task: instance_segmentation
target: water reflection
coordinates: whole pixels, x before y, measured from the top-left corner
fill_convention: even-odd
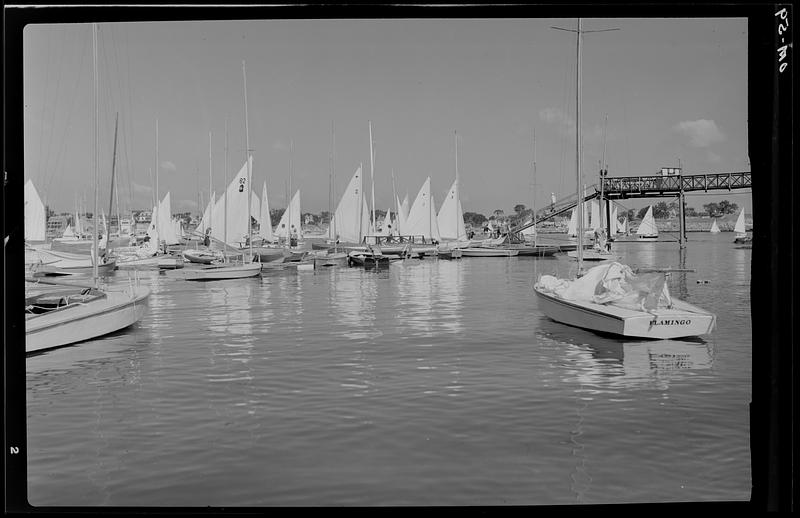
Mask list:
[[[579,383],[587,392],[604,391],[618,392],[633,388],[654,387],[663,390],[668,389],[670,381],[691,371],[711,369],[712,363],[712,353],[708,345],[702,341],[697,342],[673,340],[668,340],[633,342],[616,342],[596,339],[592,344],[569,344],[566,353],[572,365],[566,372],[565,380]]]
[[[424,337],[438,336],[442,333],[457,333],[462,331],[464,266],[461,261],[410,261],[398,268],[397,287],[398,295],[396,305],[397,316],[404,326]]]

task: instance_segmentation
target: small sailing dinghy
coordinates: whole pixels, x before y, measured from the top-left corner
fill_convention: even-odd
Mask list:
[[[718,226],[717,221],[715,218],[709,231],[711,233],[717,234],[715,233],[720,233],[720,230]]]
[[[570,281],[547,275],[541,277],[534,288],[540,308],[544,314],[557,322],[594,331],[629,337],[660,339],[670,339],[709,334],[715,327],[715,315],[688,303],[671,297],[668,290],[664,273],[634,274],[630,268],[617,262],[592,267],[582,277]]]
[[[748,243],[752,241],[752,236],[748,236],[745,224],[744,207],[740,213],[734,228],[735,236],[734,243],[740,244],[744,243]]]
[[[638,241],[657,241],[659,233],[653,216],[652,207],[650,205],[642,221],[637,229],[636,233]]]

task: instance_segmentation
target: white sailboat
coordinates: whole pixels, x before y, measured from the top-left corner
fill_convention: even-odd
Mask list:
[[[668,290],[664,272],[635,275],[629,267],[617,262],[596,266],[583,274],[582,270],[583,254],[583,222],[579,213],[577,238],[578,277],[573,279],[561,279],[548,275],[542,275],[533,286],[539,308],[546,316],[558,322],[594,331],[624,336],[661,339],[686,337],[710,333],[715,325],[715,316],[707,311],[671,297]],[[582,201],[580,187],[582,183],[581,115],[581,51],[582,21],[578,18],[577,42],[576,162],[577,180],[576,186],[579,208]]]
[[[226,207],[223,219],[223,226],[224,230],[222,238],[223,247],[227,248],[230,236],[234,238],[243,232],[249,247],[249,254],[246,259],[243,253],[242,262],[237,264],[232,264],[228,262],[226,253],[222,253],[225,260],[224,264],[207,266],[194,270],[187,270],[184,277],[186,280],[199,281],[224,280],[255,277],[260,275],[261,269],[261,261],[255,261],[252,246],[252,230],[251,219],[253,207],[252,200],[252,169],[253,159],[249,142],[249,127],[247,105],[246,74],[245,63],[243,60],[243,68],[246,150],[247,155],[244,167],[229,185],[224,198]],[[226,123],[225,166],[227,170],[227,125]],[[233,223],[231,236],[228,235],[228,223]],[[229,220],[229,214],[234,216]]]
[[[262,239],[263,242],[270,243],[274,240],[271,218],[269,207],[266,181],[263,182],[262,195],[259,220],[259,235]]]
[[[370,233],[370,215],[364,199],[362,166],[359,166],[351,178],[335,210],[328,233],[328,239],[341,244],[359,245],[364,237]]]
[[[710,229],[709,230],[710,233],[715,233],[713,234],[720,233],[720,230],[717,224],[717,220],[715,218],[714,221],[713,221]]]
[[[456,179],[452,185],[441,206],[437,218],[437,223],[442,240],[446,240],[467,243],[467,235],[464,224],[463,213],[458,190],[458,179]]]
[[[25,311],[26,315],[26,330],[25,353],[34,353],[91,339],[123,329],[137,322],[144,316],[150,291],[147,287],[131,286],[121,291],[98,290],[98,262],[94,261],[93,286],[48,286],[43,288],[43,283],[27,283],[26,288]],[[94,215],[98,215],[97,186],[99,182],[98,149],[98,122],[97,25],[92,24],[93,42],[94,96],[94,160],[95,190]],[[97,233],[95,228],[93,239],[97,250]]]
[[[745,224],[744,207],[740,213],[734,228],[735,236],[734,243],[749,243],[753,238],[747,234]]]
[[[658,238],[658,229],[655,222],[652,211],[652,206],[649,206],[647,211],[636,231],[637,240],[642,241],[656,241]]]
[[[287,208],[284,212],[277,226],[274,230],[274,235],[279,238],[285,240],[288,238],[295,237],[299,239],[302,237],[301,220],[300,195],[300,190],[298,189],[292,198]]]
[[[434,204],[432,197],[430,182],[430,177],[427,177],[412,205],[402,235],[421,236],[428,242],[434,240],[439,241],[441,238],[438,226]]]

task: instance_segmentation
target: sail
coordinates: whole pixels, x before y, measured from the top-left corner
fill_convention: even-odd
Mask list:
[[[352,177],[340,200],[329,226],[328,238],[332,240],[338,239],[340,242],[359,243],[364,235],[369,234],[370,220],[366,202],[363,198],[363,185],[362,168],[359,166]]]
[[[391,220],[391,209],[387,209],[384,217],[380,224],[380,235],[384,236],[388,236],[392,235],[393,230],[393,226]]]
[[[428,177],[421,188],[414,202],[411,207],[404,231],[404,235],[419,235],[423,236],[427,239],[440,239],[437,219],[435,216],[435,207],[430,186],[430,177]]]
[[[200,222],[197,228],[197,231],[202,234],[205,234],[206,230],[211,227],[211,219],[214,206],[215,202],[215,193],[212,193],[209,202],[206,207],[204,211]]]
[[[742,208],[735,225],[734,230],[738,237],[743,237],[746,233],[745,221],[744,208]]]
[[[45,241],[46,237],[46,216],[45,207],[34,186],[32,181],[28,180],[25,185],[24,190],[24,228],[26,241]]]
[[[402,235],[405,224],[406,218],[407,220],[407,215],[403,208],[403,206],[398,197],[396,197],[397,205],[398,209],[395,216],[395,235]]]
[[[298,237],[302,237],[300,202],[300,191],[297,190],[286,210],[285,210],[277,227],[274,232],[274,235],[280,238],[286,238],[288,234],[295,235]]]
[[[613,236],[618,230],[618,218],[617,207],[613,206],[610,216],[609,220],[609,224],[608,235]]]
[[[588,209],[589,207],[590,220],[589,224],[586,228],[594,230],[601,228],[602,224],[600,220],[600,206],[598,200],[590,200]],[[584,209],[586,212],[586,207]]]
[[[83,233],[83,231],[81,221],[77,211],[76,210],[75,217],[75,233],[76,237],[82,237]]]
[[[464,240],[467,238],[458,188],[458,182],[456,179],[447,194],[440,208],[437,218],[437,222],[440,234],[442,239],[455,240]]]
[[[159,205],[158,210],[158,217],[157,222],[160,239],[168,245],[177,244],[180,242],[175,231],[175,228],[172,222],[171,209],[171,196],[169,191]]]
[[[262,195],[259,222],[259,235],[266,241],[273,241],[273,236],[272,225],[268,202],[266,182],[263,182]]]
[[[62,235],[62,238],[67,238],[72,239],[77,237],[72,229],[71,225],[68,224],[64,231]]]
[[[720,230],[717,224],[717,220],[715,218],[714,220],[711,227],[709,231],[711,233],[718,233],[721,231]]]
[[[260,199],[256,193],[252,192],[250,195],[251,198],[250,203],[251,208],[250,215],[256,222],[260,222],[261,207],[261,203]]]
[[[570,237],[577,237],[577,209],[573,209],[568,226],[567,233]]]
[[[658,235],[658,231],[652,212],[652,206],[649,206],[647,211],[643,219],[636,232],[637,235],[651,236]]]
[[[244,241],[249,232],[249,215],[247,199],[249,190],[247,168],[249,164],[245,163],[227,187],[226,193],[216,201],[211,220],[212,237],[225,242],[227,226],[227,244],[236,244]],[[252,155],[249,159],[252,168]],[[226,209],[226,196],[228,201]]]

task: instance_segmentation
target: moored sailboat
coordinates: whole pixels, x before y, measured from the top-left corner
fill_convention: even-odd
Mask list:
[[[653,215],[652,206],[649,206],[647,211],[636,231],[637,239],[639,241],[657,241],[659,233]]]
[[[583,254],[583,221],[579,209],[577,234],[578,244],[577,252],[578,266],[577,278],[562,279],[549,275],[542,275],[533,286],[539,307],[545,316],[561,323],[594,331],[624,336],[659,339],[692,336],[710,333],[715,325],[715,315],[704,310],[670,296],[664,272],[642,274],[636,275],[628,266],[615,262],[596,266],[583,274],[582,270]],[[576,165],[578,208],[582,203],[580,188],[582,183],[581,112],[581,52],[582,22],[578,18],[577,38]]]

